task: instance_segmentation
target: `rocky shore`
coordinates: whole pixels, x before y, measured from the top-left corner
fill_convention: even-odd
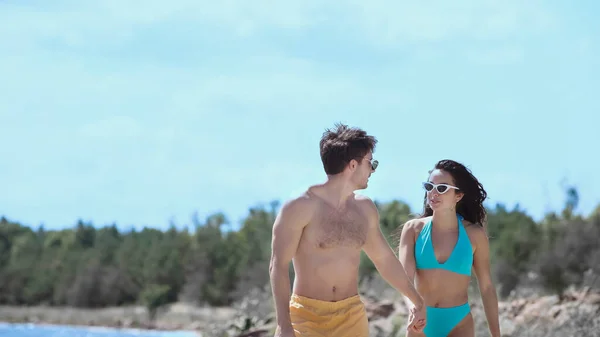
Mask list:
[[[96,309],[55,308],[51,307],[16,307],[0,306],[0,321],[18,323],[56,324],[168,330],[188,330],[197,332],[201,337],[253,337],[272,336],[274,327],[271,298],[268,291],[264,291],[251,293],[246,300],[231,308],[204,308],[182,303],[174,304],[161,309],[153,322],[149,320],[146,309],[142,307],[131,307]],[[585,337],[600,336],[600,293],[584,289],[569,289],[560,298],[554,295],[513,298],[500,302],[499,306],[502,335],[513,337],[564,337],[578,336]],[[363,298],[366,305],[373,337],[389,337],[404,336],[407,312],[400,300],[383,300],[371,294],[365,294]],[[476,323],[476,336],[489,336],[482,305],[479,298],[473,297],[471,301],[472,312]],[[391,298],[385,294],[380,298]]]
[[[600,337],[600,293],[591,291],[587,288],[577,290],[572,288],[564,293],[562,297],[554,295],[539,296],[533,295],[526,297],[508,299],[499,303],[499,311],[502,336],[511,337]],[[394,337],[405,336],[405,326],[407,318],[407,311],[403,303],[399,300],[381,300],[371,295],[367,295],[362,297],[366,304],[372,337]],[[262,319],[263,324],[258,324],[239,333],[231,329],[215,330],[207,331],[206,336],[264,337],[273,335],[274,323],[271,319]],[[484,310],[478,297],[472,295],[471,307],[476,327],[476,336],[489,336]],[[261,322],[260,318],[246,316],[246,322]],[[238,321],[245,320],[239,317]]]
[[[561,298],[555,295],[543,296],[534,296],[503,301],[499,302],[499,313],[502,336],[519,337],[567,337],[576,336],[585,337],[600,336],[600,293],[592,293],[588,289],[578,290],[570,290]],[[403,304],[399,302],[368,302],[367,306],[371,324],[371,336],[386,337],[405,336],[404,332],[407,313]],[[483,307],[478,298],[471,300],[471,307],[476,327],[476,336],[489,336]]]

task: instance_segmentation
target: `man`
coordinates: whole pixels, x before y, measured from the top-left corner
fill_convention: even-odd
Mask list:
[[[358,271],[361,249],[372,260],[378,271],[387,282],[411,300],[416,306],[410,311],[413,321],[408,323],[414,331],[421,331],[425,324],[425,311],[422,298],[417,292],[380,230],[378,209],[368,197],[356,195],[354,191],[367,188],[370,177],[379,163],[372,158],[377,139],[360,129],[336,123],[336,129],[325,131],[320,141],[320,153],[327,179],[325,183],[310,186],[303,194],[285,203],[278,214],[273,227],[270,279],[275,303],[277,325],[276,336],[284,337],[301,336],[321,336],[336,337],[369,335],[369,327],[365,308],[358,292]],[[293,295],[290,292],[289,264],[292,260],[295,272]]]

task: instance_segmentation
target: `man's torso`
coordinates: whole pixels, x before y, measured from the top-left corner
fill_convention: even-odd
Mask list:
[[[338,301],[356,295],[358,291],[358,269],[360,261],[360,253],[367,239],[368,227],[368,221],[367,208],[363,205],[371,200],[351,197],[343,208],[336,208],[317,196],[308,192],[312,205],[312,214],[311,219],[304,229],[294,260],[295,277],[294,292],[301,296],[328,301]]]

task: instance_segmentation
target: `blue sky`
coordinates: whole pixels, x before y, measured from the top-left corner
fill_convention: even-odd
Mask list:
[[[148,226],[165,228],[171,220],[180,225],[188,222],[194,211],[202,217],[221,210],[235,223],[253,206],[298,195],[307,185],[325,180],[317,145],[323,130],[338,121],[365,128],[380,140],[375,155],[381,164],[364,194],[381,201],[401,199],[418,209],[422,200],[421,182],[437,159],[450,158],[466,163],[485,185],[492,203],[519,204],[537,219],[549,209],[561,209],[565,198],[559,183],[564,179],[578,187],[581,195],[580,211],[587,214],[600,203],[597,150],[600,102],[592,96],[600,84],[600,27],[593,15],[600,7],[595,2],[489,1],[463,0],[450,2],[338,1],[325,4],[318,1],[124,1],[1,1],[0,6],[0,93],[0,154],[1,214],[28,225],[60,228],[72,226],[79,218],[100,225],[115,222],[122,228]]]

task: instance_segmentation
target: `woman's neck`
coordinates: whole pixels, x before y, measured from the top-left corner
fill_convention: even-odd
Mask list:
[[[458,226],[458,220],[457,215],[455,211],[445,210],[440,210],[433,213],[432,219],[432,223],[436,228],[444,231],[449,230],[456,230]]]

